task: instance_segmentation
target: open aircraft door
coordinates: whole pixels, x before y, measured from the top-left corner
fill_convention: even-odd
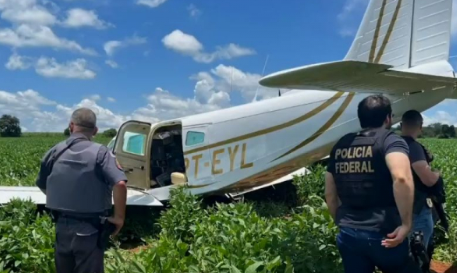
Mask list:
[[[150,188],[150,182],[148,170],[149,152],[150,148],[149,139],[149,135],[151,128],[151,124],[149,123],[137,121],[126,121],[120,128],[114,144],[114,149],[117,159],[124,170],[129,182],[128,185],[132,187],[145,189],[146,190]]]

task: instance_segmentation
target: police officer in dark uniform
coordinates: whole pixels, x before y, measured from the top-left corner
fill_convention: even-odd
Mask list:
[[[106,220],[115,226],[111,235],[116,235],[122,227],[125,219],[126,195],[127,191],[126,187],[127,179],[123,171],[112,152],[106,146],[90,141],[97,132],[95,113],[88,108],[79,108],[72,114],[69,126],[71,136],[65,141],[59,143],[48,151],[41,162],[41,168],[36,183],[46,196],[46,207],[51,211],[56,224],[55,265],[58,273],[104,273],[104,247],[100,237],[104,232],[102,221]],[[115,211],[113,217],[108,217],[112,206],[113,197]]]
[[[434,186],[438,181],[440,177],[440,173],[432,171],[429,164],[430,160],[424,147],[418,142],[416,140],[421,132],[423,121],[421,114],[415,110],[411,110],[404,113],[401,124],[402,136],[409,146],[410,153],[409,154],[415,186],[415,197],[413,209],[413,231],[419,231],[423,232],[424,238],[423,242],[425,246],[427,246],[432,236],[434,225],[432,211],[433,204],[430,197],[430,193],[428,188]]]
[[[412,209],[414,194],[414,186],[408,156],[408,147],[405,141],[390,130],[392,122],[392,111],[390,101],[385,96],[373,95],[362,100],[358,106],[358,116],[362,131],[345,135],[336,144],[331,151],[326,176],[326,201],[333,218],[340,229],[337,239],[337,245],[343,261],[345,272],[372,273],[376,266],[384,272],[420,272],[419,268],[407,269],[411,262],[409,252],[408,235],[412,226]]]
[[[409,110],[403,114],[401,125],[402,135],[409,147],[410,152],[409,155],[413,176],[415,187],[415,198],[413,208],[413,232],[420,235],[421,242],[413,252],[418,254],[422,253],[428,255],[421,255],[426,267],[428,266],[433,252],[433,238],[434,228],[436,221],[435,214],[440,218],[440,223],[447,232],[448,228],[447,216],[442,205],[445,201],[444,182],[439,172],[432,170],[430,165],[433,160],[433,155],[420,143],[416,141],[421,132],[423,123],[423,118],[419,111],[413,110]]]

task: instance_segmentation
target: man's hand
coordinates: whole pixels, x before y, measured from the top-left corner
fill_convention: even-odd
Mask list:
[[[408,235],[410,231],[411,227],[409,226],[402,225],[396,229],[395,230],[395,231],[387,235],[388,239],[383,240],[381,244],[387,248],[392,248],[397,246],[403,242]]]
[[[113,231],[112,236],[116,236],[122,228],[124,224],[124,220],[123,218],[115,217],[110,217],[106,219],[117,227],[116,228],[114,232]]]
[[[123,226],[124,223],[126,206],[127,189],[125,181],[121,181],[116,184],[115,185],[113,189],[113,195],[115,212],[115,216],[107,219],[112,223],[116,225],[116,230],[113,234],[113,236],[117,235]]]

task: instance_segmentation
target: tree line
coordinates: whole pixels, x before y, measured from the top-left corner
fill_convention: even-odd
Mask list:
[[[10,115],[5,115],[7,114],[0,116],[0,136],[3,137],[21,137],[22,135],[22,129],[20,125],[20,121],[17,117]],[[113,128],[106,130],[102,133],[103,136],[112,138],[113,137],[117,135],[117,130]],[[65,128],[63,132],[64,136],[69,136],[70,132],[69,128]]]
[[[422,128],[422,133],[419,138],[442,138],[440,139],[456,138],[456,128],[452,125],[445,124],[441,123],[434,123],[429,125]],[[399,134],[401,133],[401,130],[399,125],[393,127],[393,130]]]
[[[427,126],[424,126],[422,130],[421,138],[456,138],[456,128],[452,125],[445,124],[439,123],[434,123]],[[10,115],[3,115],[0,119],[0,137],[20,137],[22,134],[22,130],[20,125],[20,121],[17,117]],[[106,137],[114,137],[117,133],[116,129],[112,128],[103,132],[102,135]],[[401,132],[399,125],[392,127],[392,129],[396,132],[400,134]],[[69,128],[65,128],[63,132],[65,136],[69,136],[70,134]]]

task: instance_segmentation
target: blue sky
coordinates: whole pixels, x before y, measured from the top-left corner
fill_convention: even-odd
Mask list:
[[[21,124],[26,131],[63,131],[73,110],[84,105],[96,111],[101,129],[118,126],[129,118],[154,121],[219,109],[252,101],[257,89],[259,99],[266,99],[277,95],[277,90],[258,88],[265,60],[269,56],[265,74],[301,65],[342,59],[348,50],[366,7],[368,0],[309,0],[268,1],[145,0],[0,0],[0,114],[12,114],[21,118]],[[457,124],[456,102],[445,102],[424,113],[428,122],[440,121]],[[451,55],[457,55],[457,43],[453,44]],[[455,66],[457,58],[451,60]]]

